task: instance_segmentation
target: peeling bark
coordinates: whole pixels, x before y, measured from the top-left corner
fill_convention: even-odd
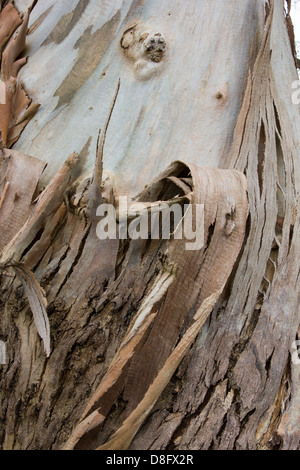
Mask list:
[[[33,103],[23,88],[21,82],[17,78],[19,71],[25,64],[27,59],[21,55],[24,51],[30,13],[34,5],[35,1],[28,10],[22,21],[17,10],[12,4],[8,4],[0,13],[0,50],[2,53],[1,62],[1,79],[4,84],[5,90],[4,102],[0,101],[0,114],[1,148],[5,147],[10,148],[18,139],[22,131],[38,109],[39,105]],[[19,25],[20,27],[15,37],[11,39],[14,32]],[[6,46],[3,52],[2,47]],[[10,39],[10,43],[6,44]]]
[[[115,205],[119,223],[124,217],[119,205],[121,191],[118,177],[106,177],[106,156],[112,147],[104,140],[111,130],[117,138],[114,116],[124,103],[122,75],[107,116],[103,116],[103,131],[96,147],[96,157],[92,174],[84,171],[93,138],[85,134],[81,149],[70,155],[53,177],[45,177],[43,161],[18,151],[3,150],[0,156],[0,225],[3,235],[0,246],[1,314],[0,339],[8,344],[8,363],[1,366],[1,418],[0,441],[2,449],[164,449],[168,450],[205,449],[299,449],[299,365],[292,361],[291,344],[299,338],[299,249],[300,243],[298,145],[299,114],[286,101],[276,60],[284,51],[287,57],[286,72],[292,77],[295,70],[283,6],[281,0],[273,0],[265,12],[257,1],[259,14],[251,52],[239,75],[245,77],[242,99],[226,128],[226,145],[218,148],[218,169],[174,155],[172,164],[166,158],[163,169],[149,154],[139,174],[136,195],[132,198],[128,217],[132,219],[137,203],[144,203],[147,217],[152,204],[158,211],[161,203],[187,205],[190,211],[198,204],[204,204],[204,246],[198,251],[185,250],[186,239],[98,240],[96,232],[98,219],[95,215],[97,202],[108,201]],[[77,77],[76,67],[85,62],[88,75],[95,70],[110,47],[106,41],[122,32],[134,15],[146,15],[148,10],[138,2],[133,2],[128,10],[112,12],[108,21],[94,31],[87,29],[74,44],[79,51],[74,67],[58,88],[60,101],[70,103],[90,76]],[[48,35],[44,47],[63,44],[89,14],[89,5],[78,0],[72,10],[64,13]],[[209,126],[211,116],[226,114],[232,95],[231,82],[214,91],[215,103],[208,113],[202,112],[203,126]],[[39,14],[31,30],[32,38],[56,11],[54,7]],[[7,45],[4,69],[16,70],[13,48]],[[146,112],[141,107],[133,132],[135,139]],[[84,48],[97,33],[104,41],[90,50]],[[215,83],[207,72],[204,90],[212,90]],[[137,180],[133,174],[126,188],[131,194]],[[25,18],[17,37],[24,46],[24,38]],[[217,13],[203,0],[203,7],[211,12],[210,23]],[[18,27],[16,13],[8,31]],[[165,81],[158,76],[152,80],[160,87]],[[37,190],[44,180],[48,183],[42,191]],[[178,128],[174,125],[171,148]],[[143,88],[149,90],[152,85],[144,83]],[[245,15],[245,3],[239,7]],[[194,126],[188,129],[192,139]]]

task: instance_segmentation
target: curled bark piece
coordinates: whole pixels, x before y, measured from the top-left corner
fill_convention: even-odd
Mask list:
[[[161,376],[170,377],[165,368],[176,345],[181,330],[189,312],[200,308],[202,304],[205,311],[205,300],[216,293],[220,294],[220,290],[228,279],[243,242],[248,211],[246,178],[236,170],[219,170],[208,168],[201,168],[188,163],[176,162],[172,164],[129,205],[128,218],[133,217],[136,208],[142,201],[147,213],[151,207],[158,210],[162,201],[170,207],[177,202],[204,205],[204,248],[197,251],[185,251],[185,240],[170,240],[166,256],[166,262],[172,275],[166,285],[162,302],[144,316],[144,306],[139,311],[133,325],[129,329],[109,369],[89,403],[79,422],[65,446],[65,449],[83,449],[92,448],[96,445],[97,437],[107,413],[123,387],[122,398],[128,402],[128,412],[139,413],[141,401],[150,393],[155,402],[167,382],[161,381]],[[149,389],[156,377],[160,378],[155,393]],[[191,176],[192,189],[180,180]],[[153,293],[162,280],[159,275],[153,287]],[[229,217],[235,220],[228,232]],[[185,196],[171,197],[178,192],[182,192]],[[125,216],[117,210],[119,221]],[[193,330],[193,334],[200,327],[198,322]],[[130,432],[135,429],[130,420]],[[147,327],[151,317],[151,328]],[[191,333],[184,339],[184,344]],[[118,381],[118,387],[113,388]],[[137,420],[140,426],[140,416]],[[211,226],[215,226],[212,233]]]
[[[134,356],[131,362],[124,389],[123,398],[128,401],[128,408],[132,410],[136,407],[176,344],[182,327],[189,313],[200,306],[202,301],[221,287],[230,275],[243,243],[248,212],[247,187],[247,181],[243,174],[235,170],[222,170],[210,168],[201,168],[196,165],[177,161],[173,163],[151,184],[135,199],[139,201],[147,202],[165,199],[165,195],[169,194],[171,182],[168,177],[182,178],[191,176],[193,181],[193,188],[191,200],[191,205],[204,205],[203,249],[196,251],[186,249],[186,238],[170,241],[167,251],[167,261],[178,267],[176,278],[170,287],[149,334],[146,339],[138,355]],[[157,337],[163,337],[164,341],[158,342]],[[199,221],[199,236],[202,222]]]
[[[129,202],[128,205],[127,210],[123,211],[118,203],[118,198],[116,198],[116,204],[117,208],[116,213],[116,218],[118,222],[129,220],[136,218],[138,212],[141,217],[145,216],[147,212],[147,214],[151,214],[153,215],[160,212],[163,204],[171,208],[175,204],[181,204],[185,203],[189,205],[192,195],[191,191],[183,197],[176,197],[166,201],[146,202],[145,203],[139,202]]]

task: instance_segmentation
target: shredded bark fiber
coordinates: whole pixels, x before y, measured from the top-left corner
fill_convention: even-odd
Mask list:
[[[119,83],[96,153],[95,170],[91,178],[82,178],[86,147],[80,154],[72,153],[44,190],[38,195],[36,189],[45,165],[22,153],[5,150],[0,155],[1,182],[0,225],[5,234],[0,252],[1,298],[1,334],[14,348],[1,372],[2,395],[0,441],[3,449],[275,449],[299,449],[299,372],[291,360],[290,346],[299,336],[299,248],[300,244],[299,185],[296,142],[285,105],[278,97],[270,59],[270,39],[275,15],[282,15],[278,2],[270,1],[262,42],[254,66],[250,70],[243,103],[236,126],[234,143],[223,169],[206,168],[184,161],[175,161],[132,201],[132,205],[142,201],[147,209],[162,202],[204,206],[204,245],[199,251],[186,251],[184,240],[98,240],[96,233],[97,220],[95,213],[97,200],[112,202],[118,210],[118,196],[103,179],[103,153],[107,128],[120,87]],[[1,116],[2,140],[9,142],[12,135],[9,107]],[[15,54],[11,48],[3,69],[16,71]],[[16,14],[7,32],[17,29],[18,21]],[[15,223],[8,223],[10,211],[16,214]],[[21,185],[15,174],[27,173]],[[17,201],[20,190],[27,196]],[[117,211],[120,221],[125,215]]]

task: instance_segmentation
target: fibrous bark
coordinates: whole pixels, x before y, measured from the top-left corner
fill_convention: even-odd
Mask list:
[[[1,317],[1,338],[11,345],[8,364],[2,367],[1,443],[5,449],[268,449],[299,449],[299,366],[291,361],[290,348],[299,330],[299,248],[300,244],[299,187],[295,130],[290,124],[291,112],[282,95],[272,64],[272,47],[275,31],[281,31],[278,49],[289,43],[282,1],[273,0],[266,10],[264,29],[255,59],[249,63],[248,77],[230,151],[219,160],[219,169],[200,166],[193,162],[175,161],[158,176],[147,180],[148,186],[135,197],[135,202],[204,204],[204,247],[197,252],[185,250],[185,240],[99,240],[96,235],[95,205],[98,198],[118,205],[118,191],[103,179],[103,154],[107,125],[97,146],[95,170],[91,178],[81,177],[90,143],[89,135],[79,155],[72,154],[38,197],[35,190],[44,168],[40,161],[33,159],[34,172],[25,184],[29,198],[22,200],[22,217],[9,227],[0,258],[2,272]],[[4,176],[28,165],[31,157],[13,151],[10,163],[5,150],[0,158]],[[10,179],[8,187],[3,178],[0,217],[13,209],[19,183]],[[51,354],[47,359],[49,332],[43,330],[40,321],[50,322]],[[24,291],[13,274],[22,271]],[[63,19],[71,25],[77,22],[75,14]],[[226,101],[229,97],[220,92],[216,99]],[[51,40],[62,41],[58,30]],[[42,310],[46,295],[47,313]],[[110,24],[114,31],[116,18]]]

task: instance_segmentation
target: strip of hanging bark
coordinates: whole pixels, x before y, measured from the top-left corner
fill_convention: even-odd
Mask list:
[[[144,397],[137,407],[124,422],[120,429],[113,435],[107,443],[99,447],[97,450],[126,450],[137,432],[150,413],[161,394],[169,382],[175,371],[195,340],[198,334],[209,315],[222,292],[223,286],[220,290],[214,293],[204,300],[201,306],[193,318],[194,323],[189,328],[186,332],[183,337],[170,355],[155,379],[147,391]]]
[[[0,128],[1,132],[2,146],[9,147],[18,139],[22,131],[38,109],[38,105],[32,105],[31,100],[23,89],[21,84],[17,79],[18,73],[20,69],[26,62],[26,57],[22,57],[25,47],[29,17],[32,7],[30,7],[25,15],[21,26],[16,37],[11,41],[5,49],[2,55],[1,70],[1,75],[5,88],[5,103],[0,103]]]
[[[102,182],[103,166],[103,153],[106,135],[109,124],[115,104],[119,92],[120,86],[120,80],[119,78],[115,93],[104,127],[100,140],[98,135],[97,144],[96,158],[95,165],[93,175],[91,183],[89,190],[88,201],[88,212],[90,216],[94,219],[96,215],[96,209],[102,201],[101,186]]]
[[[27,298],[34,318],[35,324],[39,334],[43,341],[46,354],[48,358],[50,354],[50,326],[48,316],[46,311],[47,305],[47,301],[45,293],[32,272],[22,263],[12,263],[5,266],[5,267],[11,267],[15,271],[23,286],[25,294]]]
[[[81,173],[86,161],[87,151],[90,141],[90,137],[78,156],[79,163],[71,172],[71,180],[70,185],[66,184],[66,190],[62,196],[63,202],[58,208],[56,212],[51,213],[44,221],[44,229],[39,238],[35,241],[22,259],[28,267],[35,270],[36,275],[40,279],[43,277],[49,281],[49,275],[51,278],[51,272],[57,273],[51,284],[51,289],[48,290],[49,303],[54,299],[56,294],[67,276],[74,262],[80,254],[80,247],[90,227],[90,223],[87,223],[86,218],[78,216],[74,214],[73,198],[76,199],[75,207],[80,206],[80,201],[84,196],[89,183],[89,179],[81,181],[77,179]],[[72,203],[69,199],[72,194]],[[56,247],[59,253],[56,253]]]
[[[50,218],[56,212],[63,202],[64,194],[67,188],[73,181],[76,176],[76,168],[79,164],[80,161],[77,154],[73,153],[68,158],[62,167],[57,173],[46,188],[41,194],[36,201],[36,205],[31,215],[27,220],[25,224],[9,243],[5,247],[0,256],[0,260],[3,264],[7,264],[12,259],[15,261],[19,261],[24,251],[30,245],[37,235],[40,230],[44,229],[46,220]]]
[[[25,224],[30,214],[32,208],[31,203],[40,177],[46,165],[44,162],[32,157],[13,150],[4,149],[0,156],[0,171],[3,179],[0,188],[3,197],[3,193],[5,186],[7,189],[4,200],[2,202],[0,210],[0,231],[1,235],[0,242],[0,254],[6,244],[9,243],[16,234]],[[9,187],[6,187],[7,183],[9,183]]]
[[[10,3],[4,7],[0,14],[0,55],[3,48],[17,28],[23,22],[18,12],[14,6]]]
[[[65,163],[36,201],[36,205],[33,210],[30,217],[28,213],[30,208],[32,211],[31,200],[37,184],[37,179],[44,168],[45,164],[35,159],[28,157],[17,159],[22,155],[17,152],[6,151],[2,154],[6,155],[8,162],[8,171],[11,167],[11,173],[7,172],[13,182],[11,195],[13,196],[13,200],[7,198],[8,210],[11,204],[13,213],[16,208],[14,203],[16,191],[20,191],[20,186],[19,182],[22,179],[16,170],[21,168],[23,171],[22,162],[25,163],[28,169],[28,162],[32,169],[36,169],[38,173],[33,172],[29,181],[25,177],[24,184],[24,198],[20,196],[21,200],[20,204],[28,218],[23,221],[23,225],[12,239],[3,249],[0,256],[3,269],[10,266],[14,269],[22,283],[32,311],[37,329],[44,343],[46,355],[50,356],[50,328],[46,310],[47,304],[45,294],[31,270],[23,263],[19,262],[23,253],[35,238],[41,229],[43,232],[42,242],[38,244],[39,249],[43,251],[51,233],[56,228],[53,224],[53,218],[63,202],[64,193],[66,189],[72,182],[76,173],[76,168],[80,162],[77,154],[71,154],[68,158]],[[21,224],[18,218],[9,232],[13,231]],[[6,162],[2,162],[3,167]],[[6,221],[1,219],[1,223]],[[31,185],[31,193],[29,190]]]

